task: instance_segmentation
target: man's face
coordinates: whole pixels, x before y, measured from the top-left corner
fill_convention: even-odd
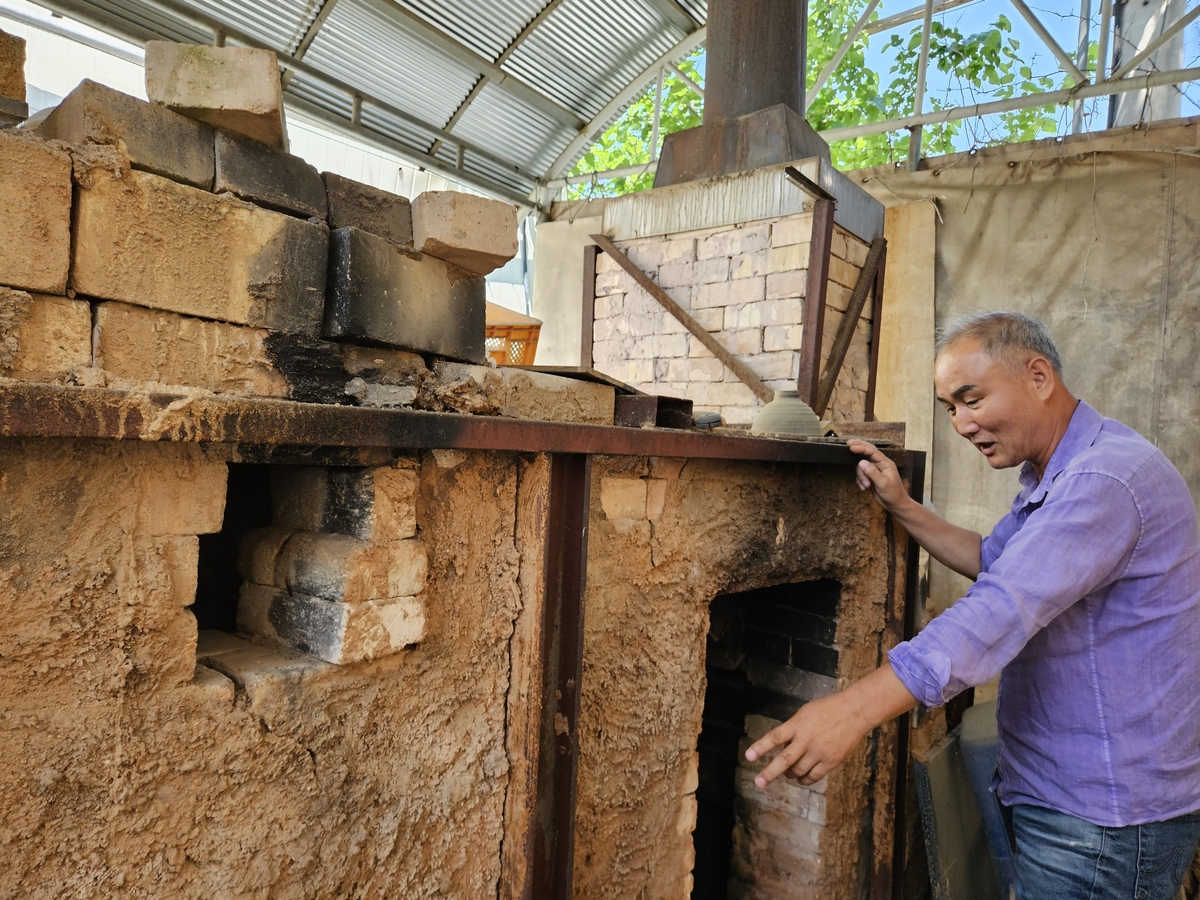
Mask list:
[[[1044,376],[1028,368],[1020,368],[989,356],[976,340],[964,338],[945,348],[937,358],[935,368],[935,385],[938,400],[946,409],[957,432],[969,440],[985,457],[992,468],[999,469],[1012,467],[1034,458],[1045,408],[1040,390],[1044,383]]]

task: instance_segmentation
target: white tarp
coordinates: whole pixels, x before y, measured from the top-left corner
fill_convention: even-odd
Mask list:
[[[1101,144],[1085,137],[1069,139],[1070,146],[1020,145],[945,158],[928,171],[852,173],[853,177],[888,205],[915,200],[935,200],[939,216],[936,244],[936,320],[939,328],[959,313],[1008,308],[1029,313],[1045,321],[1063,353],[1068,386],[1104,414],[1122,420],[1160,447],[1182,472],[1195,497],[1200,497],[1200,403],[1197,393],[1200,367],[1200,159],[1177,152],[1086,151]],[[939,511],[956,523],[986,532],[1007,510],[1017,489],[1016,470],[992,472],[980,454],[954,432],[944,411],[935,412],[932,499]],[[967,582],[936,566],[931,576],[931,601],[940,610],[962,594]],[[1178,145],[1181,128],[1163,130]],[[1129,134],[1109,143],[1128,147]],[[1153,133],[1139,135],[1149,148]]]

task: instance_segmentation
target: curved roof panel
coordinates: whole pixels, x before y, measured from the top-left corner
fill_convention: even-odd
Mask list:
[[[655,75],[659,66],[687,55],[701,39],[708,0],[36,0],[43,5],[130,40],[162,39],[198,43],[213,42],[219,32],[228,44],[267,47],[279,54],[287,102],[298,110],[381,143],[413,162],[521,203],[543,182],[561,175]]]

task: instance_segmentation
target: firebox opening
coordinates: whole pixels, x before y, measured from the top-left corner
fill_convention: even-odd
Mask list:
[[[221,531],[214,534],[201,535],[199,539],[199,561],[196,598],[193,608],[199,630],[213,629],[232,633],[236,630],[236,618],[239,592],[243,579],[238,570],[238,552],[243,538],[249,531],[272,524],[272,512],[269,465],[230,463],[228,467],[228,476],[225,511]]]
[[[695,849],[693,900],[727,900],[732,882],[740,881],[733,857],[747,814],[746,784],[752,792],[752,776],[739,778],[739,767],[747,744],[745,716],[755,714],[783,721],[792,715],[804,701],[828,688],[837,673],[836,622],[841,585],[830,578],[716,596],[711,605],[706,661],[707,684],[699,746],[698,815],[693,837]]]

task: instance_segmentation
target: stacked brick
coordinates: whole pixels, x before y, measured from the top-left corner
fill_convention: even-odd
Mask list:
[[[794,390],[799,364],[812,216],[804,214],[714,230],[620,242],[618,246],[704,327],[772,389]],[[593,356],[596,368],[647,392],[692,399],[696,412],[719,412],[727,425],[749,425],[760,406],[751,391],[604,253],[597,260]],[[827,295],[823,347],[824,362],[868,251],[867,244],[836,226]],[[859,324],[825,417],[862,420],[868,381],[869,304]]]
[[[335,664],[362,662],[394,653],[421,640],[426,623],[420,596],[425,586],[428,564],[425,546],[416,536],[417,470],[401,466],[369,469],[333,469],[321,467],[275,467],[272,471],[272,526],[251,532],[242,543],[238,569],[245,580],[240,593],[237,618],[239,630],[280,642]]]
[[[0,129],[0,211],[7,229],[0,256],[0,377],[133,389],[155,386],[350,405],[397,406],[439,402],[429,357],[484,364],[485,274],[516,254],[516,211],[510,204],[448,192],[425,193],[414,202],[316,169],[287,152],[277,61],[270,51],[150,43],[147,47],[147,103],[85,80],[35,129]],[[8,37],[0,34],[0,95],[15,91],[8,63],[19,55]]]
[[[26,86],[24,74],[25,52],[25,40],[0,31],[0,126],[20,124],[27,117]]]
[[[820,877],[822,859],[820,841],[825,821],[825,779],[808,787],[788,778],[777,778],[765,791],[756,787],[753,780],[769,760],[746,761],[745,752],[753,742],[781,723],[775,719],[759,715],[747,715],[745,721],[746,735],[739,744],[735,784],[736,823],[734,829],[728,897],[732,900],[814,900],[824,895]]]

